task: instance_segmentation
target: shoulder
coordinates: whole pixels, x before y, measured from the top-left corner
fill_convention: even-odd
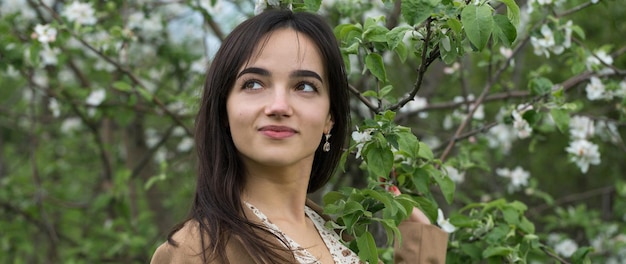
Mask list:
[[[203,252],[201,242],[198,225],[198,222],[191,220],[184,224],[184,226],[173,235],[172,239],[176,244],[175,246],[167,241],[158,247],[152,257],[151,264],[178,263],[186,263],[190,264],[197,263],[202,263],[202,258],[201,256]]]

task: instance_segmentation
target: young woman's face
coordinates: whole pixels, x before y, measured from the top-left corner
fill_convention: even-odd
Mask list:
[[[331,130],[333,124],[330,113],[329,90],[326,75],[318,49],[309,37],[292,29],[286,28],[271,32],[265,44],[261,39],[248,63],[237,72],[236,81],[227,98],[227,114],[230,129],[234,143],[244,162],[248,168],[267,166],[271,167],[292,166],[311,166],[315,152],[323,135]]]

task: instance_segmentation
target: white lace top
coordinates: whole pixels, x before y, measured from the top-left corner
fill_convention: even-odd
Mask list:
[[[335,264],[357,264],[361,263],[358,256],[344,245],[340,241],[339,235],[332,230],[325,227],[325,223],[324,219],[309,207],[305,206],[305,214],[311,219],[324,242],[326,246],[329,249]],[[257,208],[247,202],[244,202],[249,209],[268,227],[271,232],[278,236],[283,238],[289,244],[290,249],[294,250],[294,255],[298,263],[305,264],[320,264],[322,263],[306,249],[301,246],[280,230],[275,224],[271,223],[267,217]]]

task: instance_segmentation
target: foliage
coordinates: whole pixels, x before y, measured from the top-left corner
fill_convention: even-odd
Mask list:
[[[389,245],[401,236],[397,228],[415,205],[450,234],[447,258],[449,263],[517,263],[540,262],[583,263],[616,263],[626,258],[626,202],[624,175],[626,92],[624,48],[618,37],[626,33],[626,27],[619,22],[625,8],[616,1],[550,0],[519,2],[508,0],[300,1],[232,1],[111,1],[1,0],[0,7],[0,224],[4,228],[0,239],[1,263],[146,263],[172,225],[183,218],[192,195],[194,180],[192,125],[204,71],[220,41],[238,22],[265,8],[282,8],[321,13],[334,27],[349,73],[355,131],[342,158],[341,169],[325,191],[314,195],[337,220],[329,225],[355,237],[347,245],[367,261],[391,261]],[[388,190],[398,185],[403,194],[394,197]],[[598,21],[587,19],[591,15],[604,18]]]

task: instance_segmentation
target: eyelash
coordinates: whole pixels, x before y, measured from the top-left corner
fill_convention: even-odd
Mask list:
[[[316,94],[319,90],[319,88],[314,83],[306,81],[300,81],[302,82],[298,82],[295,86],[297,91],[301,91],[304,89],[300,89],[298,88],[304,85],[308,85],[314,90],[311,92],[316,92]],[[263,86],[263,83],[260,81],[256,79],[252,78],[248,79],[244,79],[242,82],[241,89],[251,89],[247,87],[247,86],[252,83],[257,83],[262,86]]]
[[[247,87],[249,84],[253,83],[257,83],[262,86],[263,86],[263,83],[256,79],[250,78],[252,79],[244,79],[243,82],[242,87],[240,88],[245,89],[251,89]]]
[[[305,85],[309,85],[313,90],[313,92],[318,92],[319,90],[318,88],[314,83],[305,81],[302,81],[300,82],[295,86],[299,88],[300,86]]]

